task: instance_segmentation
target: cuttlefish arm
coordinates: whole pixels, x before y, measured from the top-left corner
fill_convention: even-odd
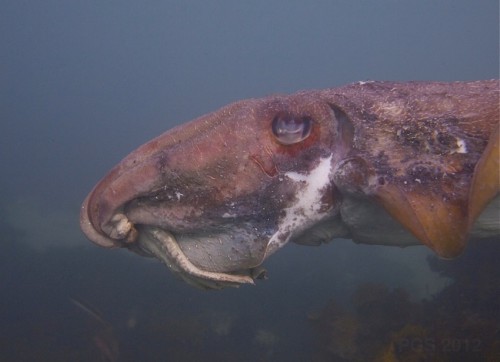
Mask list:
[[[317,245],[337,237],[350,238],[361,243],[405,246],[423,243],[443,257],[454,257],[462,252],[468,239],[499,234],[498,206],[499,180],[499,81],[486,81],[444,83],[432,82],[364,82],[337,88],[240,101],[166,132],[132,152],[98,183],[83,203],[81,214],[81,227],[89,239],[104,247],[125,247],[141,254],[155,256],[189,283],[206,288],[218,288],[248,283],[264,275],[260,266],[267,257],[290,241],[308,245]]]

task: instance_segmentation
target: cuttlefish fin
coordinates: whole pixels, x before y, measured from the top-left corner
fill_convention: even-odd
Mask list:
[[[377,190],[376,197],[390,215],[414,235],[418,239],[433,250],[440,256],[446,258],[452,258],[458,256],[465,247],[469,228],[467,214],[466,202],[461,201],[445,200],[433,194],[424,194],[412,192],[404,192],[395,185],[386,185]]]
[[[497,125],[496,129],[491,135],[490,140],[483,154],[475,167],[472,183],[469,195],[469,211],[468,209],[469,219],[468,221],[470,228],[481,213],[489,202],[497,195],[500,189],[500,147],[499,145],[500,141],[499,126]]]

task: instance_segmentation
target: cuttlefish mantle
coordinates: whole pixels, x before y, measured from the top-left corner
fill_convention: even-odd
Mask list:
[[[453,258],[463,251],[468,240],[499,236],[499,80],[468,82],[362,82],[332,89],[304,91],[289,95],[276,95],[237,102],[168,131],[135,150],[110,171],[94,188],[84,202],[81,211],[81,227],[89,239],[103,247],[124,247],[139,254],[157,257],[187,282],[203,288],[219,288],[249,283],[266,275],[261,266],[264,260],[289,242],[318,246],[335,238],[349,238],[359,243],[401,246],[424,244],[442,257]]]

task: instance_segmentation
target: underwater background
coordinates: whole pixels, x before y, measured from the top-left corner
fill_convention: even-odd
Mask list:
[[[200,291],[175,278],[160,262],[120,250],[105,250],[90,243],[79,230],[78,215],[82,200],[102,176],[132,150],[168,129],[236,100],[306,89],[334,87],[361,80],[473,80],[499,78],[499,2],[494,0],[273,1],[77,1],[5,1],[0,12],[0,246],[0,361],[499,361],[500,355],[500,240],[472,243],[461,257],[452,261],[439,260],[423,247],[397,248],[353,244],[350,240],[336,240],[316,248],[289,244],[264,263],[270,278],[251,286],[212,292]]]

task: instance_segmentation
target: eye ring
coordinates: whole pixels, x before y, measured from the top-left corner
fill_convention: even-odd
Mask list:
[[[311,133],[313,120],[307,116],[297,116],[286,114],[279,114],[272,120],[272,131],[278,142],[285,145],[289,145],[301,142],[308,137]]]

